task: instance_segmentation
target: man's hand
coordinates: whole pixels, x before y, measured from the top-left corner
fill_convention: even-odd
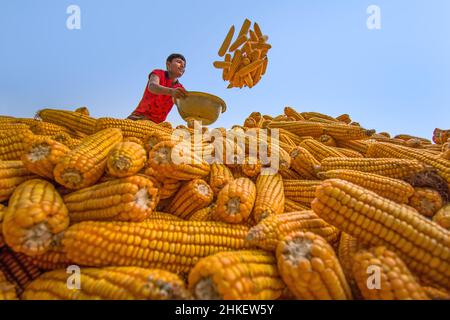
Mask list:
[[[182,88],[173,88],[175,89],[171,89],[170,95],[175,99],[184,98],[187,96],[187,92]]]

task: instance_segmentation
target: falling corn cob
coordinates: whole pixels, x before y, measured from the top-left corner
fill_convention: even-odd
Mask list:
[[[313,139],[306,139],[298,146],[302,147],[310,152],[314,157],[316,159],[320,162],[324,159],[330,157],[337,157],[346,158],[346,156],[332,148],[325,145],[320,142]]]
[[[290,199],[290,200],[298,202],[304,205],[310,206],[310,203],[314,200],[316,188],[321,184],[321,181],[315,180],[283,180],[284,191],[285,197]]]
[[[316,179],[316,173],[315,168],[320,165],[320,162],[306,149],[302,147],[298,147],[293,149],[290,153],[291,159],[291,167],[298,173],[304,177],[308,179]]]
[[[276,264],[276,260],[272,254],[263,251],[255,250],[245,250],[241,251],[223,252],[201,259],[191,271],[188,278],[189,288],[193,293],[195,298],[205,300],[216,300],[220,299],[229,300],[266,300],[277,299],[281,294],[285,286],[279,275]]]
[[[433,216],[432,220],[444,228],[450,231],[450,204],[448,204],[443,207]]]
[[[64,234],[62,241],[63,246],[68,258],[75,263],[88,266],[137,266],[145,268],[158,268],[174,272],[188,272],[200,258],[222,251],[246,249],[248,245],[244,241],[249,228],[242,225],[233,225],[217,222],[177,221],[155,221],[150,220],[138,223],[122,222],[105,222],[89,221],[76,224],[70,227]]]
[[[31,172],[48,179],[54,179],[53,171],[56,165],[70,150],[67,146],[50,138],[40,138],[36,137],[32,138],[25,148],[24,152],[21,158],[25,167]]]
[[[3,272],[8,282],[12,283],[15,287],[16,291],[19,296],[21,295],[24,289],[31,281],[39,276],[43,272],[31,262],[28,256],[20,253],[14,252],[7,246],[2,247],[4,248],[0,248],[0,272]]]
[[[214,194],[211,188],[204,180],[200,179],[193,179],[181,187],[166,209],[165,210],[170,213],[175,215],[183,219],[188,219],[191,214],[197,211],[210,205],[213,199]]]
[[[291,212],[277,215],[273,215],[263,220],[255,226],[250,229],[248,234],[246,240],[250,245],[256,246],[262,249],[270,251],[274,251],[278,242],[282,240],[286,236],[291,233],[299,231],[308,231],[322,236],[331,244],[336,244],[339,238],[339,232],[337,229],[320,218],[313,212],[310,210],[305,211]]]
[[[390,178],[375,174],[352,170],[340,169],[342,170],[334,170],[318,173],[318,177],[323,180],[328,179],[333,179],[333,178],[345,180],[372,191],[383,197],[399,203],[408,203],[409,199],[414,193],[414,188],[408,183],[398,179]]]
[[[7,131],[0,131],[0,161],[15,160],[20,160],[28,141],[34,135],[31,131],[27,129],[12,129]]]
[[[426,217],[432,217],[442,208],[443,204],[443,200],[439,192],[433,189],[429,188],[424,188],[416,187],[413,194],[409,199],[408,205],[416,209],[418,212]]]
[[[389,144],[389,143],[378,142],[370,144],[367,152],[367,156],[379,158],[382,157],[386,157],[406,159],[416,160],[422,163],[435,168],[440,176],[450,183],[450,160],[443,159],[420,151],[415,149],[402,146]]]
[[[239,178],[232,181],[226,185],[219,193],[217,197],[216,207],[212,215],[214,220],[230,223],[243,223],[247,221],[252,211],[255,202],[256,192],[255,184],[249,178]]]
[[[210,173],[210,165],[194,152],[190,152],[189,146],[185,147],[183,143],[177,144],[171,141],[169,141],[159,143],[153,147],[149,154],[148,164],[159,174],[169,178],[181,180],[188,180],[205,177]]]
[[[293,201],[287,198],[285,198],[285,213],[300,211],[309,210],[310,208],[298,202]]]
[[[325,180],[316,190],[316,198],[312,203],[312,209],[322,218],[344,232],[356,237],[366,244],[377,246],[384,246],[398,254],[411,270],[422,277],[445,288],[450,288],[450,232],[438,226],[413,210],[382,197],[368,190],[343,180],[335,179]]]
[[[365,158],[361,159],[357,158],[341,158],[331,157],[323,160],[317,168],[317,170],[321,172],[339,169],[355,170],[363,172],[372,173],[392,178],[399,179],[407,178],[424,170],[424,166],[419,162],[414,160],[383,158]]]
[[[72,222],[87,221],[85,220],[132,221],[137,222],[145,219],[152,214],[159,200],[159,192],[153,180],[145,176],[136,175],[129,177],[112,180],[79,190],[64,196],[64,201],[69,211],[70,219]]]
[[[381,246],[357,252],[354,256],[354,261],[352,270],[360,291],[365,299],[370,300],[428,300],[428,297],[422,287],[416,280],[402,260],[395,253],[382,246]],[[375,275],[377,279],[374,279]]]
[[[0,270],[0,301],[9,300],[18,300],[16,290],[14,285],[7,280],[4,274]]]
[[[113,148],[108,156],[107,163],[108,172],[113,176],[118,177],[125,177],[134,175],[140,171],[144,166],[147,160],[146,153],[145,149],[139,144],[132,142],[120,142]]]
[[[70,189],[78,189],[85,188],[94,184],[102,175],[105,169],[108,155],[111,149],[122,141],[122,135],[120,129],[105,129],[85,138],[79,146],[65,155],[55,167],[54,172],[55,180],[62,185]]]
[[[319,137],[324,134],[324,124],[315,122],[305,121],[298,121],[290,122],[292,121],[280,122],[272,121],[268,126],[268,128],[275,128],[284,129],[290,132],[299,136],[306,136]]]
[[[53,123],[60,126],[89,135],[95,133],[96,119],[90,117],[81,113],[71,111],[63,110],[43,109],[37,112],[37,116],[44,121],[48,122]]]
[[[25,168],[22,161],[0,161],[0,202],[8,200],[14,191],[17,186],[26,181],[38,177],[32,173]]]
[[[106,268],[84,268],[81,270],[79,282],[73,281],[73,284],[68,279],[68,274],[65,269],[52,271],[45,273],[28,285],[22,297],[25,300],[132,300],[167,300],[172,299],[179,300],[190,299],[191,296],[180,277],[167,271],[154,269],[147,269],[136,267],[108,267]]]
[[[352,296],[351,291],[341,267],[332,247],[319,235],[309,232],[298,232],[288,235],[279,242],[276,249],[277,262],[279,271],[283,280],[291,291],[298,299],[313,300],[351,300]]]
[[[225,185],[234,180],[233,175],[229,168],[223,164],[218,163],[214,163],[212,164],[211,165],[211,169],[209,179],[209,184],[214,193],[216,196],[219,192]]]
[[[264,175],[262,174],[258,176],[256,183],[256,198],[252,214],[254,222],[258,222],[272,214],[279,214],[284,212],[284,204],[285,198],[282,178],[279,174],[269,175]]]
[[[9,201],[8,209],[5,214],[3,225],[3,233],[5,241],[14,251],[23,253],[32,256],[42,254],[49,250],[55,245],[60,233],[68,227],[69,223],[69,218],[68,211],[61,197],[52,184],[46,181],[37,179],[33,179],[23,183],[15,189]]]
[[[223,57],[228,50],[229,47],[231,43],[232,39],[234,35],[235,29],[234,24],[229,30],[218,52],[219,57]]]

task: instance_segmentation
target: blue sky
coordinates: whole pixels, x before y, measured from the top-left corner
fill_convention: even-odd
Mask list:
[[[231,0],[227,1],[75,0],[1,1],[0,9],[0,114],[31,118],[38,109],[45,107],[70,109],[86,105],[95,117],[111,116],[123,119],[135,108],[142,96],[149,72],[155,68],[164,68],[167,55],[173,52],[182,52],[187,58],[187,70],[181,81],[188,90],[208,92],[219,96],[227,102],[228,110],[214,125],[227,127],[236,123],[241,124],[250,112],[257,110],[265,114],[278,115],[287,104],[301,111],[317,111],[336,116],[346,112],[365,127],[396,134],[407,133],[430,138],[435,127],[450,128],[450,1],[446,0],[344,0],[241,1]],[[245,18],[258,22],[272,45],[267,73],[254,89],[226,89],[227,84],[222,81],[220,71],[212,67],[212,62],[218,59],[217,51],[230,26],[234,24],[238,30]],[[73,3],[81,8],[81,30],[66,29],[67,7]],[[379,5],[381,12],[381,30],[369,30],[366,25],[368,5]],[[168,120],[176,124],[183,123],[174,106]]]

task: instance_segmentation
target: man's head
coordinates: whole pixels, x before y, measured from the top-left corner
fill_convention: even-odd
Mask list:
[[[176,53],[174,53],[169,56],[166,61],[166,66],[168,71],[176,78],[180,78],[184,73],[185,72],[186,60],[184,56],[180,54]]]

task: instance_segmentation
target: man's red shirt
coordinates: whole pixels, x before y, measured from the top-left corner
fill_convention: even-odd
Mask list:
[[[143,96],[138,106],[132,114],[142,115],[151,120],[157,123],[160,123],[165,121],[174,104],[171,96],[167,95],[160,95],[154,94],[149,91],[148,86],[146,86]],[[158,75],[160,81],[160,85],[165,87],[172,88],[177,88],[179,87],[184,88],[181,83],[177,80],[174,84],[169,77],[168,71],[157,69],[150,72],[149,79],[152,74]]]

